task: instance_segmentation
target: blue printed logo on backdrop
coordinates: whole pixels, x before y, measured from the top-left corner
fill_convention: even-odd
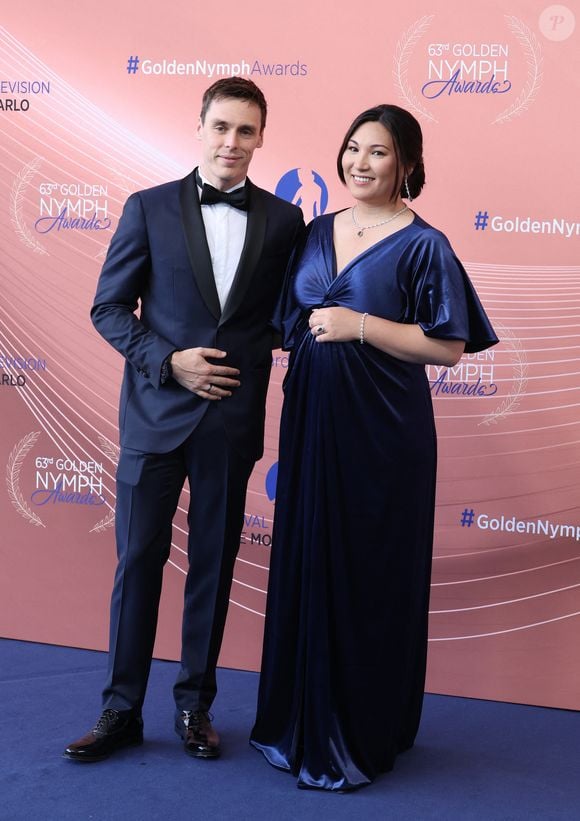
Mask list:
[[[275,501],[276,493],[276,488],[278,472],[278,462],[275,462],[270,468],[267,473],[265,480],[265,487],[268,498],[271,502]]]
[[[325,212],[328,204],[328,189],[322,177],[315,170],[299,167],[290,170],[282,176],[277,185],[275,191],[276,195],[302,208],[306,220],[319,216]]]
[[[260,545],[264,547],[271,547],[272,543],[272,534],[263,530],[270,530],[272,520],[263,515],[259,515],[248,513],[244,513],[244,528],[240,534],[240,545]],[[277,477],[278,471],[278,462],[274,462],[268,470],[264,482],[265,488],[269,501],[275,503]]]

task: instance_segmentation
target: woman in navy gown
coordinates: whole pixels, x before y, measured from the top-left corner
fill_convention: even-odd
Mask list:
[[[313,220],[305,246],[297,256],[280,309],[285,348],[291,351],[281,423],[279,467],[263,658],[257,716],[251,742],[273,765],[296,775],[299,787],[343,791],[361,787],[392,767],[397,754],[412,747],[418,729],[424,689],[436,471],[436,435],[425,363],[453,366],[464,352],[479,351],[498,342],[468,277],[445,236],[424,221],[402,201],[419,195],[425,180],[420,126],[413,116],[397,106],[381,105],[360,114],[348,130],[338,155],[338,173],[355,201],[351,208]]]

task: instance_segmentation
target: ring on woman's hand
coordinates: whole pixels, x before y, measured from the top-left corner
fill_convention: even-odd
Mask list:
[[[208,394],[209,393],[212,393],[213,387],[214,387],[213,384],[210,383],[210,384],[207,389]]]
[[[319,325],[316,330],[317,335],[321,335],[321,334],[325,333],[325,329],[323,325]]]

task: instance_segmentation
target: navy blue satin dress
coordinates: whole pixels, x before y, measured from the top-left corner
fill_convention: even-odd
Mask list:
[[[419,218],[357,256],[337,276],[333,243],[333,215],[325,215],[312,222],[307,243],[295,264],[281,307],[281,325],[291,354],[281,421],[280,455],[263,656],[257,716],[250,742],[276,767],[293,772],[300,787],[345,790],[360,788],[393,766],[397,754],[412,747],[420,722],[425,676],[436,469],[436,435],[429,387],[424,366],[401,361],[359,341],[316,343],[306,319],[315,306],[341,306],[404,323],[418,323],[429,337],[466,340],[467,352],[482,350],[498,341],[464,270],[444,236]]]

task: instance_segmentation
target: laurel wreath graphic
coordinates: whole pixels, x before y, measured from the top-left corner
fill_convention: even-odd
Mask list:
[[[103,532],[109,527],[113,526],[115,519],[115,513],[114,509],[110,509],[106,516],[98,522],[91,528],[89,532]]]
[[[109,440],[105,437],[100,434],[98,438],[102,449],[103,449],[104,453],[111,461],[115,467],[118,465],[120,454],[120,447],[116,445]]]
[[[14,447],[9,457],[6,470],[6,480],[9,498],[19,514],[35,526],[46,527],[39,516],[33,512],[27,504],[20,490],[19,483],[21,469],[26,456],[38,439],[41,432],[37,431],[28,434],[21,439]]]
[[[527,385],[527,378],[528,366],[523,349],[518,339],[512,331],[496,322],[495,327],[501,340],[510,351],[510,360],[514,367],[514,384],[512,392],[499,406],[482,420],[479,425],[497,424],[499,420],[504,418],[514,411],[520,403],[520,397],[524,392]]]
[[[119,461],[120,448],[105,437],[99,434],[99,442],[104,453],[116,467]],[[103,532],[108,528],[114,525],[115,519],[115,513],[114,509],[110,509],[106,516],[94,525],[89,532]]]
[[[513,103],[493,120],[492,124],[504,123],[527,109],[534,98],[541,84],[542,76],[541,66],[542,62],[541,49],[535,34],[520,20],[515,16],[505,15],[509,28],[522,45],[527,65],[527,79],[524,89]]]
[[[17,235],[21,241],[36,253],[41,254],[48,254],[48,252],[36,239],[26,224],[23,216],[24,198],[24,193],[41,164],[41,160],[37,157],[29,162],[18,172],[12,186],[10,197],[10,209],[11,221]]]
[[[435,15],[426,15],[417,21],[406,31],[398,42],[395,50],[393,74],[395,85],[401,98],[405,100],[410,108],[418,114],[436,123],[437,119],[421,104],[410,88],[407,77],[409,61],[417,43],[428,30]]]

